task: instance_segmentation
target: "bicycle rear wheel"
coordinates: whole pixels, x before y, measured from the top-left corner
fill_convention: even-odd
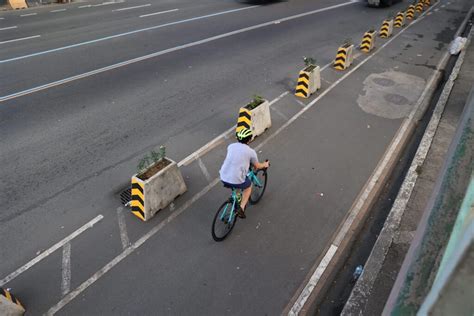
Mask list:
[[[262,169],[255,171],[255,178],[252,179],[252,190],[251,195],[249,200],[251,204],[257,204],[262,197],[265,191],[267,183],[268,175],[267,170]]]
[[[232,212],[232,201],[226,201],[221,205],[216,214],[213,221],[212,228],[212,236],[214,240],[218,242],[224,240],[227,236],[232,230],[235,224],[236,220],[236,211]]]

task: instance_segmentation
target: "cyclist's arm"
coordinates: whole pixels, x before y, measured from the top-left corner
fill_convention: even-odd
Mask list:
[[[258,162],[253,163],[254,168],[257,169],[263,169],[268,168],[269,164],[268,161],[262,163]]]

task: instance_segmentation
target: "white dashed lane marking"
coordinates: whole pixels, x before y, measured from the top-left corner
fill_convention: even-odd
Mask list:
[[[11,273],[0,281],[0,287],[4,287],[3,286],[17,277],[21,274],[29,269],[44,259],[57,250],[65,245],[88,229],[93,227],[97,223],[103,219],[103,215],[99,215],[62,240],[43,252],[39,255],[15,271]]]
[[[33,36],[21,38],[9,40],[1,42],[0,43],[0,44],[4,44],[13,42],[22,41],[30,39],[38,38],[42,36],[40,35],[35,35],[37,36]]]
[[[142,5],[129,7],[118,9],[112,10],[115,11],[122,11],[135,9],[140,8],[151,6],[151,4],[144,4],[146,5]]]
[[[70,241],[63,246],[62,268],[62,273],[61,292],[63,296],[69,293],[70,292],[71,276],[71,246]]]
[[[0,31],[6,30],[15,29],[18,27],[16,26],[12,26],[10,27],[0,28]]]
[[[141,18],[150,16],[159,15],[172,12],[178,11],[180,9],[173,9],[169,10],[163,11],[147,14],[139,16]]]

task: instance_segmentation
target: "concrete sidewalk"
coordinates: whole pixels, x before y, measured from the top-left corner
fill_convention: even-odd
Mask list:
[[[457,78],[451,77],[453,83],[452,90],[448,91],[449,79],[439,99],[447,98],[444,107],[438,103],[413,162],[385,224],[365,265],[363,273],[357,282],[343,310],[342,315],[380,315],[384,313],[390,314],[395,311],[391,307],[387,308],[386,303],[407,254],[423,215],[433,193],[437,182],[447,158],[448,150],[457,130],[458,124],[474,81],[474,46],[471,39],[470,44],[457,60],[453,73],[459,72]],[[410,296],[411,306],[410,314],[415,313],[431,286],[426,286],[425,293],[420,293],[418,284],[418,294]],[[453,224],[456,218],[456,211],[445,215],[445,223],[448,227]],[[431,277],[437,270],[434,266],[431,272],[425,271],[426,285],[432,284]],[[461,176],[457,182],[465,183]],[[466,171],[466,175],[469,179],[470,171]],[[443,249],[437,251],[442,255]]]

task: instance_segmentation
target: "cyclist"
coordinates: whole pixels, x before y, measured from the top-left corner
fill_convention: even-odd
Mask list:
[[[270,167],[268,161],[261,163],[258,160],[257,153],[250,147],[248,145],[252,138],[252,130],[245,128],[237,132],[236,135],[238,142],[229,145],[227,149],[227,154],[219,173],[220,173],[220,177],[225,187],[233,189],[239,189],[243,191],[241,200],[237,212],[238,216],[245,219],[245,209],[251,194],[251,181],[247,176],[250,166],[252,166],[256,169],[262,169]]]

